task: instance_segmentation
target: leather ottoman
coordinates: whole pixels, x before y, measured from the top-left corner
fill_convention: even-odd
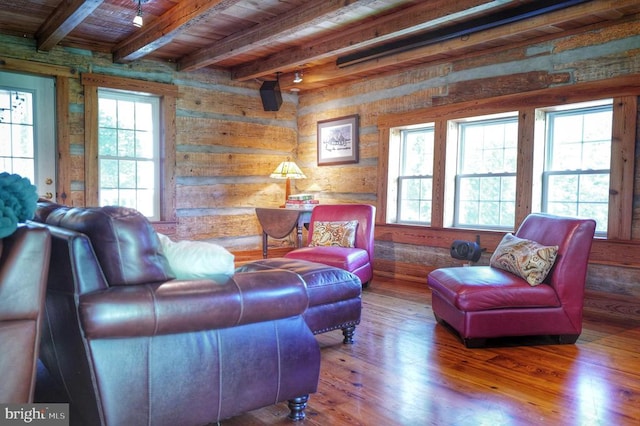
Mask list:
[[[309,301],[309,305],[303,316],[308,326],[315,335],[337,329],[342,329],[345,343],[352,343],[356,325],[360,322],[362,302],[361,301],[362,285],[360,280],[356,275],[342,269],[322,264],[298,259],[274,258],[250,262],[237,268],[235,272],[248,272],[269,269],[283,269],[298,273],[306,283]]]

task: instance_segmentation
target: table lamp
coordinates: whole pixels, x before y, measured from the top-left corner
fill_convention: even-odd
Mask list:
[[[285,200],[285,204],[288,199],[291,192],[291,188],[290,179],[305,179],[306,177],[304,174],[296,164],[295,162],[291,161],[290,162],[288,157],[287,160],[280,163],[278,166],[270,176],[271,178],[282,179],[286,179]]]

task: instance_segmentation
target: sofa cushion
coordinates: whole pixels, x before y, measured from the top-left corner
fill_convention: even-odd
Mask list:
[[[284,258],[274,258],[249,262],[237,268],[235,272],[251,272],[267,270],[281,269],[294,272],[302,277],[306,285],[309,299],[309,307],[343,301],[348,299],[361,297],[362,286],[358,277],[350,272],[324,264],[303,260]]]
[[[507,232],[491,257],[490,264],[493,267],[502,269],[515,274],[525,279],[530,285],[534,286],[542,283],[551,269],[557,256],[558,246],[545,246],[534,241],[526,239],[519,238]]]
[[[136,210],[124,207],[106,206],[108,207],[56,209],[49,214],[46,219],[47,224],[61,227],[85,234],[90,240],[94,251],[107,280],[110,286],[127,285],[133,285],[165,281],[175,278],[166,258],[162,253],[160,242],[156,233],[148,219]]]
[[[560,307],[560,302],[553,288],[545,284],[534,286],[529,285],[525,280],[509,272],[488,266],[475,266],[471,267],[439,268],[428,275],[428,286],[443,299],[461,311],[481,311],[494,309],[544,307]]]
[[[158,234],[161,244],[163,252],[168,261],[171,268],[177,279],[192,279],[213,278],[218,275],[223,275],[230,276],[234,274],[235,267],[234,260],[234,255],[223,247],[216,244],[205,241],[193,241],[185,240],[174,242],[167,236],[162,234]]]
[[[338,221],[332,222],[318,221],[314,221],[312,238],[309,246],[327,246],[350,247],[354,247],[356,232],[358,221],[354,220],[348,221]]]
[[[300,259],[324,264],[349,271],[355,271],[369,263],[369,256],[366,250],[358,248],[352,248],[328,246],[321,246],[319,247],[305,247],[288,252],[285,257],[292,259]]]
[[[79,309],[85,337],[92,339],[160,335],[218,329],[293,317],[302,314],[308,305],[307,290],[301,277],[293,272],[282,270],[270,270],[257,273],[236,274],[232,277],[222,277],[215,283],[211,280],[173,280],[159,284],[111,287],[102,291],[95,291],[81,296]]]

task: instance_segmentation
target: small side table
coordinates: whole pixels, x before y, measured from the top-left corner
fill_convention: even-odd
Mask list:
[[[267,258],[268,236],[275,238],[283,238],[290,234],[295,227],[297,230],[297,247],[302,247],[302,229],[304,225],[309,223],[311,215],[312,209],[298,209],[276,208],[256,208],[256,214],[263,231],[263,258]]]

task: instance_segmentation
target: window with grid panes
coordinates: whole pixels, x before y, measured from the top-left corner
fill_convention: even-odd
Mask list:
[[[98,147],[99,177],[99,202],[101,206],[116,205],[134,208],[152,220],[160,220],[159,195],[160,188],[159,179],[159,97],[127,92],[99,89],[99,124]]]
[[[516,113],[506,117],[483,119],[471,119],[458,123],[458,160],[455,181],[454,226],[461,227],[504,229],[512,229],[515,221],[515,201],[518,124]]]
[[[609,181],[611,156],[612,112],[611,100],[605,103],[591,106],[565,107],[560,110],[546,112],[546,129],[545,162],[543,176],[542,211],[553,214],[576,217],[588,217],[596,220],[596,234],[606,235],[608,220]]]
[[[433,169],[434,141],[434,126],[428,126],[420,128],[401,130],[401,146],[400,169],[398,180],[398,223],[431,224]]]

